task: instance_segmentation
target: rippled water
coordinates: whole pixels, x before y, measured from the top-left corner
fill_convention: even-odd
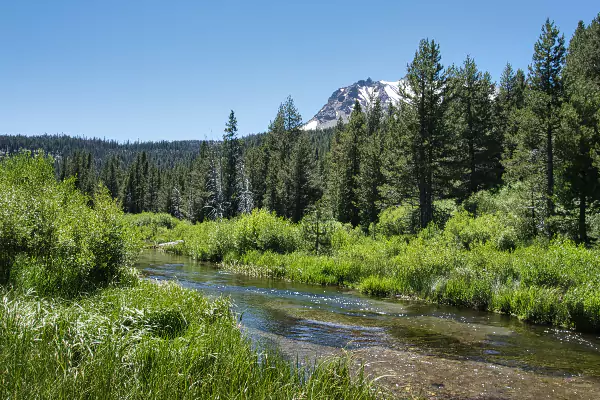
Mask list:
[[[194,262],[188,258],[149,250],[141,256],[137,266],[146,276],[156,279],[178,280],[182,285],[199,290],[210,296],[230,296],[248,332],[255,337],[285,338],[278,344],[292,347],[302,343],[333,348],[361,349],[373,346],[399,350],[408,350],[450,359],[471,360],[498,365],[509,366],[553,376],[568,377],[578,375],[600,377],[600,336],[585,335],[551,327],[530,325],[511,317],[456,308],[409,301],[376,299],[363,296],[353,291],[336,288],[301,284],[269,279],[259,279],[220,271],[210,264]]]

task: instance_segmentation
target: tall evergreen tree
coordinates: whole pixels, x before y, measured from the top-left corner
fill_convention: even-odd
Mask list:
[[[333,213],[340,222],[349,223],[356,227],[360,222],[359,202],[358,193],[358,182],[360,170],[360,149],[365,137],[366,123],[366,119],[359,102],[356,101],[348,123],[337,140],[333,149],[333,155],[330,170],[335,176],[331,181],[330,191],[334,194],[330,197],[336,201],[332,206],[334,211]]]
[[[559,29],[548,19],[542,29],[542,33],[534,48],[533,62],[530,66],[530,77],[532,92],[532,107],[534,112],[539,119],[545,132],[546,156],[546,181],[547,211],[550,216],[554,213],[554,139],[559,122],[556,117],[560,108],[563,96],[562,73],[565,57],[564,36],[559,34]]]
[[[366,134],[364,142],[360,149],[360,163],[357,190],[361,224],[363,231],[367,232],[372,223],[376,223],[380,209],[380,199],[381,201],[380,187],[383,183],[383,176],[381,170],[381,155],[383,147],[382,142],[382,125],[383,113],[379,97],[367,114]]]
[[[296,209],[303,202],[299,201],[296,182],[292,178],[299,175],[291,160],[295,149],[302,151],[296,146],[301,132],[300,128],[302,119],[291,97],[288,97],[284,103],[280,105],[276,118],[270,125],[266,140],[267,169],[265,195],[263,202],[266,207],[279,215],[291,218],[297,213]],[[313,164],[303,166],[303,168],[311,168]],[[301,175],[311,175],[308,170]]]
[[[232,217],[237,213],[238,209],[239,194],[238,192],[239,180],[243,178],[238,175],[239,164],[241,160],[241,150],[237,134],[237,121],[233,110],[231,110],[223,137],[223,141],[221,145],[222,149],[222,171],[221,175],[223,180],[222,184],[224,211],[224,217]]]
[[[511,159],[517,144],[515,140],[519,127],[518,111],[524,107],[525,92],[527,85],[524,71],[519,69],[515,72],[510,63],[507,63],[501,77],[498,89],[498,94],[494,101],[494,133],[501,142],[503,152],[502,159]],[[504,170],[504,164],[502,169]]]
[[[101,176],[101,180],[106,187],[113,198],[116,199],[120,198],[121,192],[122,170],[121,164],[118,156],[113,154],[110,157],[104,165]]]
[[[459,69],[453,69],[450,75],[449,82],[451,96],[446,120],[453,135],[453,155],[456,177],[459,184],[455,194],[460,201],[480,190],[494,187],[500,183],[501,175],[500,158],[502,153],[500,139],[493,133],[493,107],[492,98],[495,89],[489,74],[479,71],[474,60],[469,55]]]
[[[562,71],[565,57],[564,37],[560,34],[554,23],[547,20],[543,27],[539,38],[534,47],[534,53],[529,70],[529,83],[525,98],[525,106],[519,113],[519,130],[516,136],[516,146],[512,159],[505,161],[508,181],[520,181],[526,187],[531,199],[532,221],[532,233],[543,227],[547,234],[552,234],[550,219],[555,210],[555,141],[560,122],[560,111],[563,95]]]
[[[253,203],[255,207],[260,208],[264,207],[264,203],[266,188],[266,180],[268,163],[265,146],[262,145],[249,148],[245,154],[245,159],[244,163],[245,167],[248,188],[252,194],[253,198]]]
[[[290,167],[290,173],[289,180],[291,188],[289,200],[290,209],[289,215],[293,222],[299,222],[304,215],[306,209],[314,200],[313,179],[313,175],[315,168],[315,158],[306,134],[301,134],[296,141],[289,161]]]
[[[400,133],[408,135],[410,163],[414,163],[414,177],[417,182],[420,226],[424,229],[433,219],[433,202],[440,174],[442,173],[442,162],[447,145],[443,127],[444,105],[444,94],[446,87],[446,78],[442,64],[439,46],[434,40],[425,39],[420,42],[419,47],[412,62],[408,65],[405,84],[401,89],[408,106],[402,116],[415,119],[404,126],[409,128]]]
[[[192,222],[203,222],[207,217],[207,206],[210,195],[208,188],[208,182],[211,164],[209,144],[203,140],[198,154],[192,164],[189,178],[190,182],[188,189],[190,198],[191,206],[189,217]]]

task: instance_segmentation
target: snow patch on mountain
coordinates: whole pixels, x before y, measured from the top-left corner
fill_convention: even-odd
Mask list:
[[[370,79],[365,80],[361,80],[349,86],[341,88],[333,92],[327,102],[316,115],[301,128],[305,130],[323,129],[335,126],[340,116],[344,122],[348,121],[356,100],[358,100],[363,110],[367,110],[374,105],[377,98],[379,98],[385,111],[392,104],[396,105],[401,100],[401,96],[399,86],[401,81],[374,81]]]

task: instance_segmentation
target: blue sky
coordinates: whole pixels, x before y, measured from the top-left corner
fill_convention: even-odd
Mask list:
[[[588,24],[600,11],[598,3],[591,1],[354,1],[203,1],[199,0],[145,1],[99,0],[55,1],[3,0],[0,4],[0,133],[18,134],[62,133],[121,140],[166,140],[220,138],[230,110],[235,109],[241,134],[265,131],[282,101],[290,94],[306,122],[316,113],[335,89],[369,77],[375,80],[396,80],[403,76],[421,37],[433,38],[440,42],[443,65],[460,64],[468,53],[497,80],[506,61],[525,69],[531,58],[533,45],[547,16],[555,21],[568,40],[580,18]]]

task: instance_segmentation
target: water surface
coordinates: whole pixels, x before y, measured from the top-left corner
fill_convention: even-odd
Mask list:
[[[600,376],[600,336],[577,333],[553,327],[532,325],[512,317],[420,302],[366,297],[352,290],[251,277],[221,271],[213,264],[195,262],[189,258],[156,251],[148,251],[142,254],[137,266],[148,277],[161,280],[176,280],[184,286],[198,290],[209,296],[230,296],[246,330],[254,339],[274,342],[289,353],[297,351],[304,355],[323,353],[342,348],[360,352],[374,358],[385,353],[389,363],[394,364],[392,354],[417,354],[421,357],[444,360],[451,365],[464,365],[468,362],[495,368],[511,368],[521,372],[556,378],[566,382],[575,377],[583,377],[595,380]],[[432,383],[441,387],[445,385]]]

